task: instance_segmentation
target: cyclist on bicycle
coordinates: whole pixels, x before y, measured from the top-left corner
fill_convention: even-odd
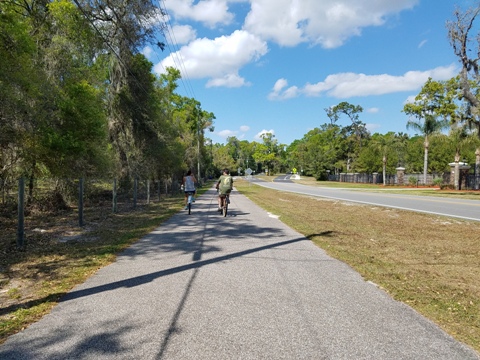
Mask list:
[[[194,193],[191,195],[195,195],[196,190],[195,185],[196,181],[197,181],[191,170],[188,170],[187,174],[183,177],[182,185],[183,185],[185,196],[185,210],[189,208],[187,203],[188,199],[188,195],[191,193]],[[193,202],[195,201],[193,197]]]
[[[229,175],[229,171],[228,169],[224,169],[222,174],[218,180],[217,185],[216,183],[216,188],[219,192],[218,201],[218,210],[222,212],[222,198],[223,196],[228,203],[229,201],[229,195],[231,192],[233,188],[233,178]]]

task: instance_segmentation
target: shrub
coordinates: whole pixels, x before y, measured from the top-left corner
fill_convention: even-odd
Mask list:
[[[418,179],[414,176],[410,176],[408,179],[409,184],[412,186],[416,186],[418,182]]]
[[[436,186],[437,186],[441,187],[443,183],[443,179],[441,178],[435,178],[433,181],[433,185]]]

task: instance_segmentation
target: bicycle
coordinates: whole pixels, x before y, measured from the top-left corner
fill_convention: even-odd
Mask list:
[[[223,217],[226,217],[228,212],[229,196],[228,194],[222,195],[224,194],[220,195],[221,201],[221,208]]]
[[[193,198],[195,193],[194,191],[191,191],[189,192],[188,193],[187,206],[188,210],[188,215],[192,214],[191,213],[191,207],[193,202]]]

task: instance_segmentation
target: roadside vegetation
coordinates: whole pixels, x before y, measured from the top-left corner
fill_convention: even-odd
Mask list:
[[[238,190],[267,211],[280,216],[280,220],[307,237],[333,257],[346,263],[361,274],[365,280],[373,282],[397,300],[405,303],[437,324],[454,337],[480,352],[480,246],[480,223],[397,210],[316,198],[271,190],[238,179],[235,184]]]
[[[99,269],[113,262],[119,252],[152,231],[162,223],[183,208],[183,194],[161,199],[161,201],[142,206],[133,211],[113,214],[110,204],[89,209],[85,215],[89,220],[83,228],[78,228],[78,215],[75,209],[65,210],[47,214],[43,213],[31,214],[28,219],[26,248],[22,251],[16,249],[15,230],[16,223],[13,219],[0,224],[0,343],[5,341],[7,337],[23,329],[49,312],[59,299],[76,285],[82,283]]]

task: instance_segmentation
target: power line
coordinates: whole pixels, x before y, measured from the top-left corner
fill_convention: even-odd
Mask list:
[[[190,80],[183,58],[179,55],[180,51],[170,19],[165,4],[165,0],[158,0],[159,7],[162,12],[166,18],[165,27],[162,32],[167,42],[167,47],[168,47],[173,61],[176,67],[185,75],[181,77],[181,80],[187,93],[190,91],[192,95],[191,96],[192,98],[196,98],[195,93]],[[173,52],[170,45],[171,43],[173,47]],[[186,81],[187,85],[184,85]]]
[[[143,85],[131,70],[129,66],[126,64],[124,62],[113,46],[110,43],[104,36],[95,24],[90,18],[86,12],[77,0],[73,0],[74,2],[87,20],[98,34],[102,40],[112,52],[118,60],[121,65],[129,72],[132,77],[137,83],[141,89],[145,92],[146,95],[149,95],[148,91],[144,87]],[[130,38],[126,37],[129,42],[131,42]]]
[[[179,55],[180,51],[171,22],[170,23],[168,12],[167,12],[164,0],[158,0],[158,8],[160,9],[162,16],[167,18],[164,24],[165,26],[160,30],[165,39],[170,52],[171,56],[176,68],[180,70],[184,75],[180,79],[188,95],[196,100],[195,92],[191,83],[183,58]],[[78,0],[73,0],[74,2],[87,20],[103,41],[112,52],[119,62],[129,73],[143,91],[148,95],[148,92],[132,71],[130,67],[125,63],[112,45],[105,37],[96,25],[91,19]],[[142,29],[144,25],[135,15]],[[130,38],[126,37],[127,40],[134,46]],[[159,62],[162,67],[163,66],[159,57]],[[158,53],[155,52],[157,56],[158,58]]]

